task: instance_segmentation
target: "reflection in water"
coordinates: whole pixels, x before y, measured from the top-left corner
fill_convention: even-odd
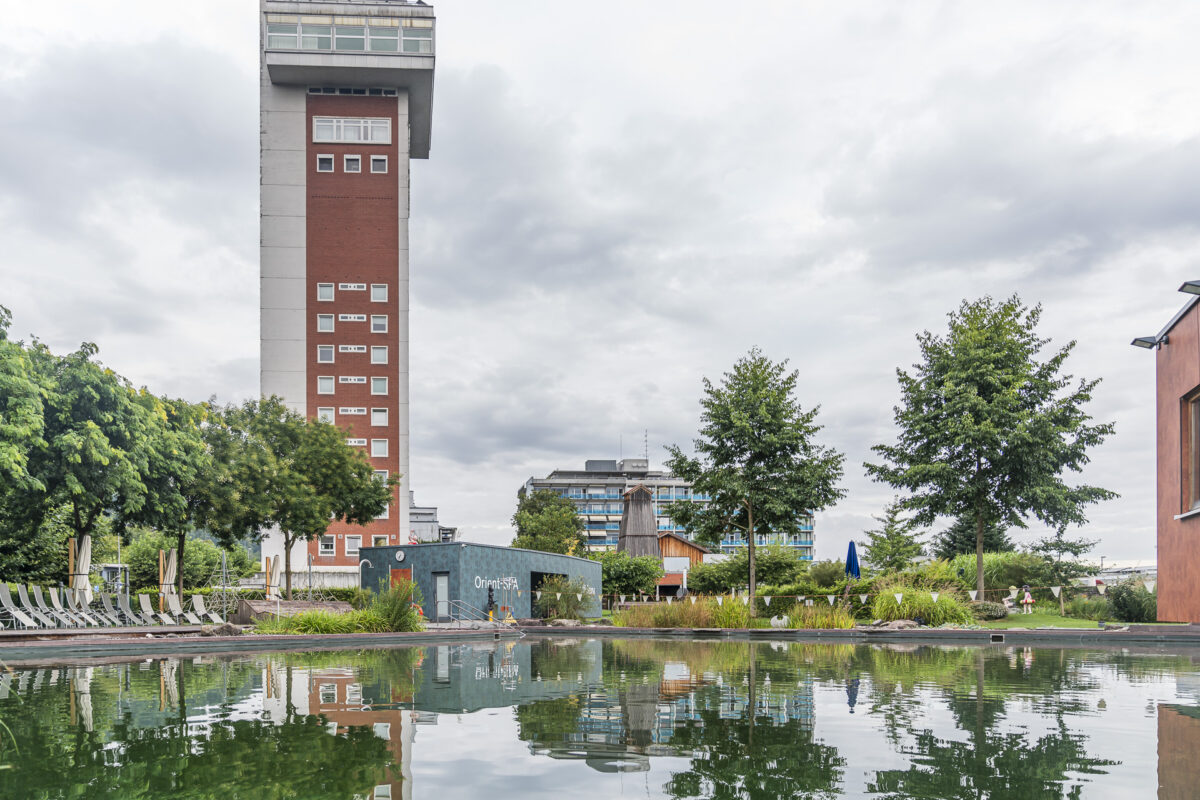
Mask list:
[[[283,654],[14,668],[0,677],[0,797],[89,798],[439,798],[525,795],[529,797],[836,798],[1153,797],[1163,800],[1196,796],[1200,743],[1200,674],[1194,657],[1163,652],[893,647],[768,643],[560,639],[350,652]]]

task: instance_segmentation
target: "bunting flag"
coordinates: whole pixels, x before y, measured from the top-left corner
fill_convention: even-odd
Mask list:
[[[931,596],[934,603],[936,604],[938,601],[939,596],[940,592],[931,592]]]
[[[582,593],[577,593],[577,600],[580,601],[582,600]]]
[[[561,599],[561,593],[556,593],[556,599]]]
[[[972,590],[968,592],[971,599],[971,601],[976,601],[978,595],[978,591],[976,590]]]
[[[806,600],[806,596],[802,595],[798,595],[800,596],[797,596],[798,601],[803,602]]]
[[[898,605],[902,604],[903,593],[895,593],[894,596]]]
[[[743,605],[748,605],[749,600],[749,596],[744,596],[740,599],[742,599]]]
[[[805,602],[806,606],[810,606],[809,607],[813,606],[813,601],[811,598],[807,598]]]
[[[1058,598],[1060,595],[1062,587],[1060,586],[1052,586],[1051,589],[1052,593],[1055,598]]]
[[[537,591],[535,592],[536,598],[540,600],[542,593],[541,591]]]
[[[643,593],[641,596],[641,600],[642,602],[646,602],[647,598],[647,596]]]
[[[719,606],[723,606],[723,597],[718,597],[717,600]]]
[[[673,598],[674,597],[668,596],[667,599],[667,604],[670,605],[672,604]]]
[[[522,596],[522,592],[521,590],[517,590],[517,594],[518,598]]]
[[[1098,584],[1096,588],[1100,595],[1106,595],[1106,585],[1102,584]]]
[[[693,595],[689,597],[691,604],[693,604],[694,605],[696,601],[696,597]]]
[[[626,602],[627,595],[620,595],[620,603],[623,604]]]
[[[1143,584],[1147,591],[1151,593],[1154,593],[1156,585],[1156,580],[1144,580]]]
[[[867,604],[866,603],[868,598],[868,594],[861,594],[859,595],[860,603],[863,605]]]
[[[764,599],[765,605],[769,607],[771,602],[772,597],[767,595]]]
[[[835,596],[833,595],[826,595],[826,598],[828,602],[831,606],[834,604]]]

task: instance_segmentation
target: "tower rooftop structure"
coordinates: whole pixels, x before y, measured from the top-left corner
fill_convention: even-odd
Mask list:
[[[274,85],[342,89],[391,87],[406,90],[409,96],[410,158],[427,159],[430,151],[435,52],[435,19],[433,6],[400,0],[263,0],[266,27],[265,72]]]

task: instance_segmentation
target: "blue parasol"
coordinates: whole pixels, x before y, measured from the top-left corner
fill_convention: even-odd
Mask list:
[[[849,544],[845,565],[845,573],[855,579],[861,578],[859,563],[855,543],[852,539]]]

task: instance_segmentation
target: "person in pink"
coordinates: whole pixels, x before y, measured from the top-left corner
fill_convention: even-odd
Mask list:
[[[1029,585],[1024,585],[1022,589],[1023,593],[1021,601],[1024,614],[1032,614],[1032,610],[1034,602]]]

